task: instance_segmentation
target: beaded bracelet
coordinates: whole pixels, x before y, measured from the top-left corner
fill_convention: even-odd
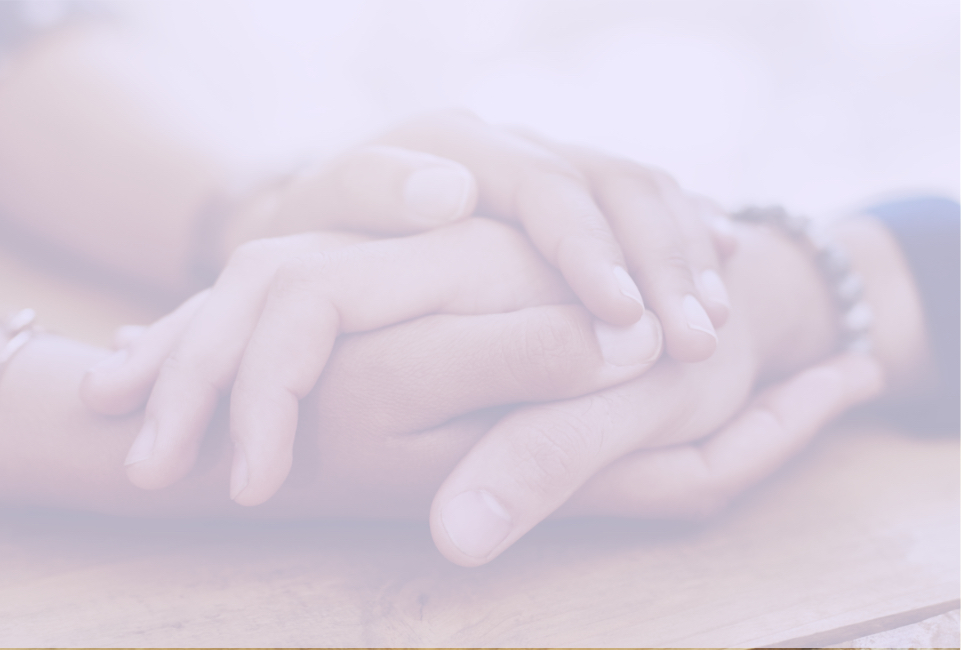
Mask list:
[[[34,324],[36,315],[33,309],[26,308],[19,311],[0,326],[0,334],[7,339],[6,343],[0,351],[0,377],[8,363],[18,351],[24,347],[38,331]]]
[[[805,216],[790,214],[781,206],[749,207],[731,215],[734,220],[749,223],[770,225],[776,228],[811,251],[819,270],[829,284],[834,299],[840,311],[841,348],[850,352],[867,353],[871,351],[870,330],[874,320],[870,305],[863,299],[863,283],[859,275],[853,270],[848,256],[843,249],[829,239],[813,220]]]

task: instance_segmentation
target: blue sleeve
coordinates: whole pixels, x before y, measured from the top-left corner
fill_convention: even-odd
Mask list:
[[[907,426],[914,429],[958,431],[961,419],[961,344],[961,245],[961,207],[956,202],[941,198],[918,198],[887,203],[870,208],[866,212],[883,222],[897,239],[911,269],[922,301],[929,341],[939,375],[938,393],[898,414]]]

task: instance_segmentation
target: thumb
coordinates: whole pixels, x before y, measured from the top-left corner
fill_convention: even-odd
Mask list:
[[[264,236],[284,235],[322,229],[349,229],[378,234],[401,235],[428,230],[469,216],[476,206],[478,193],[476,180],[463,165],[437,156],[392,146],[366,145],[349,151],[330,162],[306,169],[274,194],[266,219]]]
[[[763,392],[731,422],[703,442],[659,449],[635,451],[605,468],[565,505],[561,516],[591,515],[633,517],[700,518],[716,515],[740,494],[773,473],[797,453],[831,420],[847,410],[877,397],[884,388],[883,372],[879,363],[868,355],[842,354],[803,371]]]

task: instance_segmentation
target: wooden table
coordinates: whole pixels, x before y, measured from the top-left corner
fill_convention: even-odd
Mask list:
[[[338,523],[240,524],[141,521],[52,512],[4,512],[0,526],[0,644],[8,646],[589,646],[714,647],[778,645],[811,647],[838,644],[959,608],[959,446],[957,438],[922,439],[876,425],[849,422],[835,426],[776,477],[744,497],[725,516],[703,525],[675,525],[609,520],[573,520],[542,525],[489,566],[468,570],[448,564],[434,549],[425,524]],[[64,332],[103,343],[114,324],[150,316],[147,309],[128,305],[76,282],[55,279],[8,255],[0,260],[0,277],[13,278],[7,300],[37,306],[46,321]]]

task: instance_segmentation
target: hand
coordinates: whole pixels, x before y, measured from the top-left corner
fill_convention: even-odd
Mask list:
[[[224,238],[223,260],[242,243],[255,240],[314,231],[347,230],[374,235],[409,235],[457,221],[472,215],[477,205],[477,184],[471,172],[460,163],[422,152],[379,144],[366,144],[349,150],[330,161],[309,166],[285,182],[270,186],[252,196],[228,225]]]
[[[642,294],[663,323],[668,354],[681,361],[700,361],[710,356],[716,345],[715,327],[722,326],[728,314],[728,298],[720,274],[716,246],[728,250],[732,242],[719,209],[708,201],[685,194],[669,176],[657,170],[580,147],[560,145],[532,135],[488,125],[468,113],[452,111],[415,120],[380,139],[381,143],[427,152],[464,164],[473,174],[478,184],[480,213],[521,223],[540,252],[560,270],[576,295],[592,313],[610,323],[623,325],[635,321],[643,310]]]
[[[472,219],[413,237],[342,245],[344,236],[311,234],[258,242],[239,249],[209,295],[198,296],[133,342],[127,352],[91,371],[81,391],[86,402],[99,412],[122,413],[139,407],[149,393],[144,427],[127,456],[128,474],[134,483],[144,488],[163,488],[181,478],[193,465],[199,445],[222,390],[232,385],[231,430],[235,445],[231,497],[245,506],[264,502],[281,486],[291,466],[299,400],[314,387],[339,333],[367,331],[430,313],[494,314],[573,300],[563,283],[513,228],[482,219]],[[596,341],[590,372],[583,374],[583,389],[591,391],[636,377],[656,361],[661,345],[660,325],[650,313],[632,326],[619,328],[581,317],[579,333]]]
[[[826,355],[834,345],[834,312],[819,274],[802,250],[764,229],[746,229],[739,253],[728,272],[739,311],[721,332],[721,347],[711,360],[692,366],[665,360],[639,380],[570,401],[516,408],[485,433],[475,418],[462,421],[463,432],[450,425],[418,436],[404,436],[401,427],[434,427],[461,412],[499,402],[529,400],[530,389],[513,400],[502,393],[491,396],[483,387],[496,385],[497,361],[485,368],[474,359],[458,364],[455,347],[441,362],[435,352],[427,356],[402,331],[419,326],[440,347],[464,338],[468,318],[446,317],[454,332],[443,336],[436,321],[418,321],[347,341],[317,389],[316,415],[324,432],[319,456],[331,459],[320,474],[334,473],[335,484],[350,483],[350,477],[336,472],[345,464],[359,472],[369,461],[382,485],[412,465],[419,468],[413,480],[422,491],[421,475],[438,476],[424,465],[452,463],[462,450],[473,445],[434,497],[431,519],[435,540],[445,556],[462,565],[476,565],[489,561],[577,492],[568,512],[614,514],[680,514],[705,508],[706,499],[719,503],[771,471],[831,416],[876,394],[880,387],[878,366],[871,359],[845,357],[804,372],[764,392],[744,411],[756,383],[795,371]],[[355,385],[373,363],[385,377],[373,404]],[[434,386],[443,392],[427,409],[410,407],[412,401],[431,394]],[[473,401],[458,396],[476,382],[486,397]],[[402,383],[391,380],[411,364],[418,368],[417,375]],[[649,468],[660,481],[630,476],[633,467]],[[492,324],[484,321],[475,337],[490,337]],[[721,430],[707,442],[697,446],[686,444]],[[406,350],[402,359],[392,363],[390,350]],[[381,494],[404,491],[400,480]],[[380,449],[389,449],[390,460],[376,461]],[[401,451],[412,444],[420,453],[404,456]],[[644,452],[636,450],[652,447],[664,450]]]
[[[718,514],[738,495],[770,475],[802,449],[829,421],[846,411],[878,396],[883,388],[882,371],[876,360],[866,355],[844,354],[811,367],[762,391],[730,423],[703,441],[660,449],[634,452],[614,462],[589,480],[558,512],[564,516],[581,515],[632,517],[703,518]]]
[[[664,172],[580,147],[561,145],[527,133],[488,125],[466,113],[450,111],[416,119],[370,144],[350,151],[330,163],[307,169],[294,180],[262,195],[239,217],[228,237],[228,249],[245,240],[317,230],[344,229],[386,235],[409,234],[458,220],[476,212],[522,225],[544,257],[560,270],[578,298],[598,317],[617,326],[635,322],[643,311],[642,293],[664,324],[668,351],[676,360],[697,361],[709,357],[716,345],[715,327],[723,325],[729,310],[727,294],[719,274],[718,250],[728,253],[733,242],[720,209],[705,199],[687,194]]]
[[[453,382],[447,396],[465,399],[456,382],[477,379],[480,397],[459,404],[462,410],[513,400],[513,395],[538,399],[566,396],[564,389],[592,370],[591,359],[597,350],[590,337],[565,336],[583,309],[572,306],[549,306],[490,316],[431,316],[370,333],[342,336],[319,385],[303,405],[293,472],[277,496],[261,508],[238,510],[226,497],[224,488],[230,476],[230,448],[224,414],[216,418],[198,466],[187,479],[161,492],[133,488],[122,471],[122,461],[142,422],[142,411],[123,418],[96,416],[78,401],[78,387],[86,367],[107,353],[51,335],[37,337],[5,368],[0,463],[0,498],[8,505],[83,509],[129,516],[252,517],[404,517],[425,520],[438,485],[477,440],[501,417],[502,409],[484,409],[468,415],[448,417],[459,406],[437,399],[425,432],[403,432],[375,414],[389,415],[391,409],[416,427],[415,408],[391,402],[385,392],[356,419],[332,406],[350,394],[342,389],[363,379],[368,368],[385,368],[384,386],[390,385],[391,373],[406,366],[397,358],[401,349],[412,362],[427,354],[424,338],[449,350],[450,371],[444,381],[432,380],[440,389]],[[786,407],[774,412],[787,426],[774,437],[758,428],[756,437],[715,435],[702,443],[629,454],[592,477],[556,515],[697,516],[711,513],[738,489],[772,468],[813,433],[813,417],[822,401],[811,399],[832,387],[805,370],[798,378],[808,377],[807,390],[795,391],[791,402],[771,397],[771,407],[791,403],[798,418],[792,417]],[[477,350],[476,342],[493,339],[502,342],[494,355],[458,355],[458,350]],[[574,361],[556,365],[550,374],[541,374],[540,355]],[[423,388],[432,385],[428,376],[405,373]],[[560,332],[545,348],[539,331]],[[851,374],[846,360],[838,373]],[[844,378],[849,391],[854,383]]]

